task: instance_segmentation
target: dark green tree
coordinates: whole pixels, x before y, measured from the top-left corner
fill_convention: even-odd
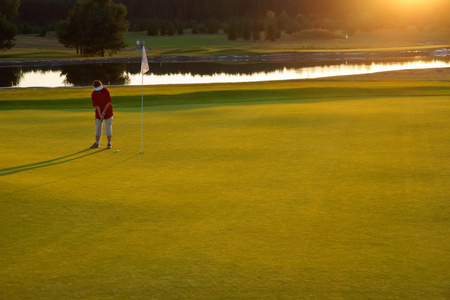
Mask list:
[[[257,23],[259,22],[254,21],[252,24],[252,36],[253,40],[258,41],[260,40],[261,36],[261,29],[259,24]]]
[[[295,21],[298,25],[299,26],[299,30],[310,28],[312,27],[311,21],[309,17],[303,14],[297,14]]]
[[[237,40],[238,34],[237,30],[237,26],[236,26],[235,22],[231,21],[229,24],[227,31],[227,36],[228,40],[234,41]]]
[[[48,31],[46,26],[42,26],[39,32],[38,36],[41,37],[45,37],[47,35]]]
[[[290,20],[290,18],[284,10],[277,16],[276,20],[277,26],[277,28],[280,30],[286,30]]]
[[[265,35],[265,39],[271,41],[275,41],[277,36],[276,35],[276,31],[273,25],[272,24],[268,24],[266,28]]]
[[[181,21],[177,21],[177,34],[179,35],[183,35],[184,33],[183,23]]]
[[[250,20],[246,19],[244,19],[242,23],[242,38],[245,40],[250,40],[251,38],[252,32]]]
[[[167,35],[170,36],[174,36],[176,32],[176,28],[173,22],[172,21],[168,21],[170,22],[167,22]]]
[[[162,36],[167,35],[167,22],[162,22],[160,25],[160,35]]]
[[[192,26],[191,33],[194,34],[198,34],[199,32],[197,24],[195,24]]]
[[[121,4],[116,4],[111,0],[79,0],[70,13],[69,18],[59,24],[57,32],[58,39],[64,46],[77,49],[82,54],[88,54],[104,56],[106,51],[111,54],[126,46],[124,39],[124,34],[130,25],[126,19],[127,10],[125,6]]]
[[[159,31],[158,27],[158,23],[157,21],[153,19],[154,20],[150,20],[147,31],[147,35],[150,36],[154,36],[158,35]]]
[[[219,25],[217,21],[218,20],[212,19],[208,19],[206,23],[207,31],[208,34],[216,34],[218,31],[220,26]]]
[[[68,20],[64,20],[58,23],[57,28],[57,37],[59,41],[63,45],[68,48],[75,48],[77,53],[82,54],[82,44],[81,35],[82,35],[80,27],[75,21],[71,20],[72,14],[73,16],[74,11],[72,11],[71,15]]]
[[[274,12],[273,11],[269,11],[266,13],[265,22],[265,39],[271,41],[275,41],[276,39],[276,16]]]
[[[20,5],[20,0],[0,0],[0,50],[4,50],[9,49],[13,47],[15,43],[15,36],[17,35],[18,31],[16,27],[13,23],[18,16],[18,9]]]

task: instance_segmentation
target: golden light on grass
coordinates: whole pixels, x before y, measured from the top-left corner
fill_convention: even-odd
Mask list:
[[[448,252],[449,204],[450,126],[448,93],[449,83],[444,81],[369,81],[316,81],[190,86],[146,88],[153,103],[145,114],[149,147],[145,155],[139,155],[139,107],[119,103],[121,94],[128,102],[139,98],[139,89],[128,87],[113,88],[116,116],[114,145],[120,148],[120,153],[86,149],[90,144],[92,110],[86,97],[90,89],[1,89],[0,155],[0,252],[0,287],[5,299],[39,298],[52,299],[98,298],[221,299],[303,298],[326,299],[408,299],[412,298],[445,299],[448,294],[449,263]],[[70,97],[69,106],[52,105],[61,97]],[[100,182],[108,182],[108,189],[98,191]],[[19,102],[15,109],[5,109],[10,102]],[[4,99],[18,99],[3,104]]]

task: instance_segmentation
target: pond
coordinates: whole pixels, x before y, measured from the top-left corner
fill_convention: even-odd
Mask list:
[[[106,85],[142,85],[149,85],[210,83],[267,81],[320,78],[401,70],[436,68],[450,68],[449,56],[436,56],[425,59],[413,57],[397,61],[369,60],[346,60],[338,59],[331,61],[316,60],[297,62],[211,62],[170,62],[150,63],[150,71],[143,76],[140,73],[140,63],[97,63],[51,66],[26,66],[0,67],[0,87],[16,87],[20,88],[35,87],[90,86],[95,79],[99,79]]]

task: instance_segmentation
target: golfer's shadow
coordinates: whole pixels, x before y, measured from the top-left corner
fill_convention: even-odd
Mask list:
[[[68,155],[53,159],[35,163],[15,167],[0,169],[0,177],[14,174],[31,170],[40,168],[53,166],[66,163],[96,154],[103,151],[108,149],[97,150],[99,151],[94,151],[91,149],[86,149],[81,151]],[[85,153],[89,151],[91,153]]]

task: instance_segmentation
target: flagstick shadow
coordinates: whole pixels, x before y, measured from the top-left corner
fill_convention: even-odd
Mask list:
[[[35,163],[15,167],[0,169],[0,177],[10,175],[27,171],[40,168],[53,166],[66,163],[96,154],[108,149],[103,149],[98,151],[94,151],[92,149],[86,149],[72,154],[53,159]],[[89,153],[83,154],[89,151],[93,151]]]

